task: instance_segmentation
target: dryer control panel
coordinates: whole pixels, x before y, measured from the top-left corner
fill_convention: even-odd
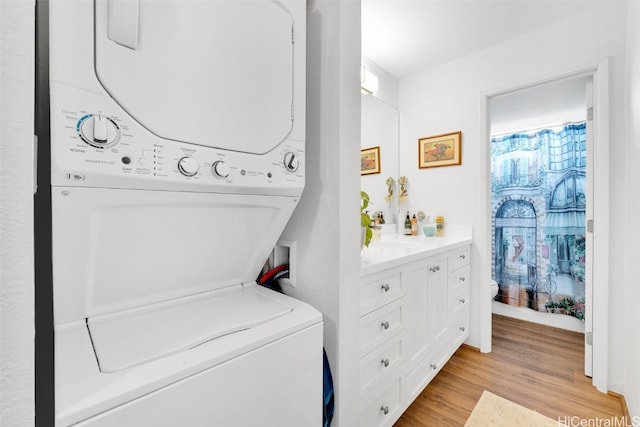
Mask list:
[[[289,195],[299,195],[304,185],[304,142],[286,138],[275,149],[263,154],[252,154],[215,148],[165,139],[156,136],[113,106],[106,97],[67,87],[63,92],[76,91],[73,105],[52,105],[52,162],[52,181],[54,185],[121,188],[160,189],[180,191]],[[82,105],[101,105],[105,107],[88,111]]]

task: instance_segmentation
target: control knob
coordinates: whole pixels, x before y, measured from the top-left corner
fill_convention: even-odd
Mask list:
[[[300,164],[297,155],[293,152],[288,152],[284,155],[284,159],[283,161],[285,168],[288,172],[296,172]]]
[[[100,114],[90,114],[81,118],[77,125],[77,130],[80,137],[85,143],[98,148],[105,148],[116,144],[120,137],[120,131],[118,126],[112,119]]]
[[[214,162],[212,166],[212,172],[215,176],[219,177],[224,178],[228,177],[230,173],[230,169],[229,165],[225,162],[221,160],[217,160],[219,161]]]
[[[197,160],[190,156],[186,156],[181,158],[178,162],[178,168],[179,172],[185,176],[190,177],[195,176],[199,169],[199,164]]]

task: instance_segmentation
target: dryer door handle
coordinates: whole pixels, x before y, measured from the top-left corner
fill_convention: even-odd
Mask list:
[[[137,49],[138,33],[139,0],[108,0],[108,38],[113,41],[123,46],[133,49]]]

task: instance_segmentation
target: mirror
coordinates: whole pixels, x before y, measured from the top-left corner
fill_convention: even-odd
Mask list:
[[[369,194],[371,202],[369,208],[370,214],[382,210],[386,224],[396,223],[397,209],[397,197],[392,198],[390,203],[385,200],[387,193],[387,178],[392,177],[395,182],[393,187],[395,197],[397,194],[398,186],[397,182],[398,176],[398,170],[399,112],[394,108],[380,99],[368,94],[361,94],[361,149],[379,147],[379,173],[366,174],[361,176],[361,189]]]

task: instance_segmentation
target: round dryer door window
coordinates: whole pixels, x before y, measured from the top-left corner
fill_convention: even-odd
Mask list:
[[[97,77],[110,96],[134,119],[152,133],[162,138],[236,151],[261,154],[272,149],[285,139],[292,129],[293,113],[293,22],[290,13],[280,4],[267,0],[239,1],[235,0],[203,1],[104,0],[96,1],[95,66]]]

